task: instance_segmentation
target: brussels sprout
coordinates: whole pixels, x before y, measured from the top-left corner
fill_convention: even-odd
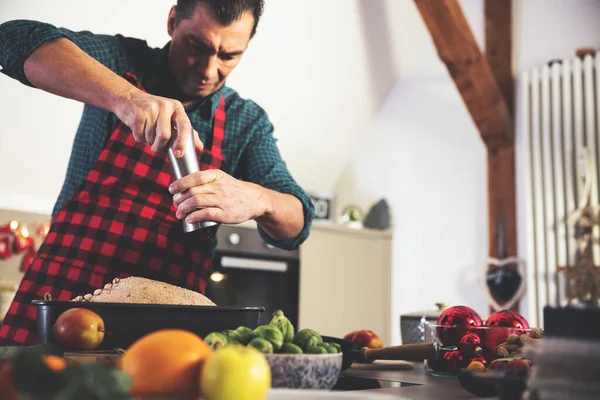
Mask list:
[[[228,340],[226,336],[223,334],[219,332],[213,332],[206,336],[204,340],[211,348],[216,349],[217,349],[228,344]]]
[[[239,326],[235,331],[239,336],[240,343],[247,345],[250,341],[256,337],[252,329],[249,328],[244,326]]]
[[[311,329],[303,329],[296,334],[293,339],[293,343],[305,350],[309,347],[309,339],[310,341],[310,345],[313,346],[323,343],[322,337],[315,331]]]
[[[267,354],[271,354],[275,351],[274,350],[272,343],[265,339],[263,338],[257,337],[253,339],[248,343],[249,348],[250,347],[251,347],[255,348],[261,352]]]
[[[254,334],[258,337],[263,338],[271,342],[275,351],[278,351],[281,347],[283,343],[283,335],[280,330],[276,327],[271,325],[264,325],[260,326],[254,330]]]
[[[315,346],[307,348],[306,353],[309,354],[327,354],[328,352],[326,348],[321,345],[317,345],[319,346]]]
[[[239,333],[237,331],[233,330],[227,330],[222,332],[223,335],[227,338],[228,344],[232,344],[236,343],[240,344],[241,342],[241,337]]]
[[[273,317],[270,324],[276,326],[282,333],[284,338],[284,342],[291,342],[294,337],[294,326],[284,314],[282,310],[277,310],[273,313]]]
[[[331,354],[339,353],[339,352],[336,346],[334,346],[330,343],[322,343],[324,344],[320,345],[326,349],[328,353],[333,353]]]
[[[342,352],[342,349],[340,344],[335,342],[327,342],[329,345],[334,346],[337,350],[338,353]]]
[[[319,346],[321,344],[316,336],[310,336],[306,342],[305,347],[307,349],[313,347]]]
[[[294,344],[289,342],[285,342],[282,346],[279,352],[281,353],[290,354],[303,354],[303,353],[302,349],[298,346]]]

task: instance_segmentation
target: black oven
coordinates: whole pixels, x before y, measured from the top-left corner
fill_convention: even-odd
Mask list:
[[[267,324],[275,310],[282,309],[297,330],[299,298],[299,254],[297,250],[290,251],[277,248],[266,244],[262,239],[255,228],[249,228],[236,225],[221,225],[216,233],[218,241],[213,264],[214,271],[207,283],[206,295],[219,306],[263,306],[266,311],[261,315],[260,324]]]

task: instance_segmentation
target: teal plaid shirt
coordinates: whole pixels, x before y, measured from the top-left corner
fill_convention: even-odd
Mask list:
[[[260,234],[267,243],[286,249],[295,249],[308,237],[314,213],[313,205],[305,192],[293,179],[280,155],[273,133],[273,127],[265,111],[251,100],[243,99],[231,88],[224,86],[220,90],[196,105],[185,109],[201,140],[205,142],[207,132],[211,132],[213,117],[221,95],[225,95],[226,113],[225,139],[223,143],[223,154],[225,161],[220,169],[239,179],[253,182],[266,188],[296,196],[303,204],[305,224],[301,233],[295,238],[285,241],[274,241],[259,227]],[[24,72],[24,64],[27,58],[44,43],[60,38],[66,38],[78,45],[81,49],[120,76],[127,72],[134,73],[148,92],[160,96],[174,98],[172,89],[176,87],[167,63],[167,53],[168,45],[161,49],[149,47],[145,41],[116,35],[98,35],[87,31],[77,32],[34,21],[18,20],[0,24],[0,63],[3,73],[29,86],[33,86],[27,79]],[[106,140],[119,122],[115,114],[86,104],[74,141],[65,180],[53,211],[54,216],[70,198],[84,180],[100,153]]]

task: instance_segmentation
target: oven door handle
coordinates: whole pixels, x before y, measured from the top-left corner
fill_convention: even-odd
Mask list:
[[[277,261],[256,259],[239,257],[224,256],[221,257],[220,266],[223,268],[231,268],[264,271],[275,272],[279,272],[283,273],[288,271],[288,263],[281,261]]]

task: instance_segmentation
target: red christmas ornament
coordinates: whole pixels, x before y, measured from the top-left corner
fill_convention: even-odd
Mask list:
[[[19,223],[18,222],[13,220],[9,224],[2,226],[0,226],[0,233],[5,234],[14,234],[14,233],[17,229],[19,227]]]
[[[519,335],[526,333],[529,325],[525,318],[520,314],[516,312],[508,310],[494,312],[487,320],[485,326],[492,329],[486,330],[484,341],[484,349],[488,357],[491,357],[496,351],[497,346],[505,342],[510,334],[515,334]]]
[[[528,329],[529,325],[525,318],[520,314],[516,312],[508,310],[502,310],[494,313],[486,320],[485,327],[511,327],[523,329]]]
[[[13,255],[12,250],[10,243],[9,237],[4,237],[0,239],[0,258],[4,259],[9,258]]]
[[[481,338],[477,334],[472,332],[467,332],[460,340],[459,347],[459,351],[462,358],[466,360],[469,360],[477,356],[476,351],[477,348],[480,348],[481,344]]]
[[[36,253],[33,248],[30,248],[28,252],[24,255],[22,259],[20,268],[22,272],[25,272],[30,266],[32,262],[36,255]]]
[[[465,363],[458,350],[454,350],[456,351],[451,351],[444,353],[441,362],[442,372],[457,373],[461,368],[465,367]]]
[[[479,355],[472,358],[467,362],[469,363],[475,361],[481,362],[487,369],[488,365],[488,362],[484,357],[483,355]]]
[[[15,237],[14,244],[16,253],[20,253],[26,250],[33,248],[34,244],[34,242],[33,238],[29,235],[27,231],[19,233]]]
[[[13,230],[10,224],[2,226],[0,226],[0,234],[12,234]]]
[[[439,316],[437,323],[438,325],[449,326],[447,327],[440,327],[436,330],[443,347],[452,346],[458,346],[462,337],[468,332],[470,328],[474,328],[481,327],[483,324],[481,317],[472,309],[466,306],[455,306],[447,309]]]

